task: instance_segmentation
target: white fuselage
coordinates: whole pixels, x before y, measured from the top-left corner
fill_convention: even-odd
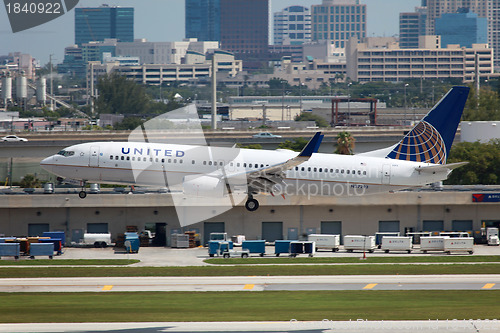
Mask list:
[[[185,177],[196,175],[223,176],[230,178],[234,175],[244,175],[264,167],[282,164],[299,153],[286,150],[278,150],[274,151],[152,143],[118,142],[96,142],[76,145],[66,148],[63,154],[57,154],[44,159],[41,164],[44,168],[60,177],[94,183],[151,185],[172,187],[183,183]],[[446,179],[449,171],[430,173],[419,172],[415,168],[431,164],[376,157],[314,153],[309,160],[284,172],[282,179],[286,187],[280,189],[284,195],[321,195],[344,196],[377,193],[421,186]]]

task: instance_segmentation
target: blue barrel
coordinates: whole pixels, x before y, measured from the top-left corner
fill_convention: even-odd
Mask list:
[[[48,237],[56,239],[61,239],[62,246],[65,246],[65,232],[59,231],[56,231],[52,232],[43,232],[43,237]]]
[[[5,256],[12,256],[16,259],[18,259],[20,254],[20,244],[18,243],[0,243],[0,257]]]
[[[50,259],[52,259],[54,254],[54,243],[31,243],[30,246],[30,252],[29,254],[32,259],[34,259],[36,255],[37,256],[49,256]]]
[[[265,240],[246,240],[242,242],[242,248],[243,250],[247,250],[251,253],[257,253],[261,255],[262,257],[265,253]]]
[[[288,254],[290,250],[290,243],[293,241],[289,240],[276,240],[275,243],[275,252],[276,256],[278,256],[282,253],[286,253]]]
[[[139,236],[137,233],[133,233],[127,232],[129,233],[125,233],[125,242],[129,242],[130,243],[126,243],[126,248],[127,252],[133,253],[137,253],[139,252],[140,242]],[[128,248],[128,244],[130,244],[129,246]]]
[[[42,243],[52,243],[54,247],[54,250],[52,251],[56,251],[58,256],[62,254],[62,240],[60,239],[52,238],[50,239],[40,239],[39,242]]]

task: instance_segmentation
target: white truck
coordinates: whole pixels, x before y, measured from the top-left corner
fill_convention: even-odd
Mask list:
[[[109,233],[84,233],[83,240],[83,244],[88,245],[92,245],[97,248],[104,248],[111,245],[111,234]]]
[[[451,238],[448,236],[430,236],[428,237],[421,237],[420,240],[420,249],[423,253],[427,253],[429,251],[444,251],[444,240]]]
[[[375,240],[375,236],[348,235],[344,236],[344,249],[348,252],[352,252],[355,250],[361,251],[365,251],[373,253],[376,247]]]
[[[383,236],[382,239],[381,249],[386,253],[389,253],[389,251],[405,251],[409,253],[411,253],[412,249],[412,237],[410,236],[405,237],[401,236]]]
[[[318,251],[318,249],[327,249],[333,251],[331,252],[336,252],[339,250],[340,242],[340,235],[336,234],[312,234],[308,235],[308,241],[312,241],[315,242],[315,250]]]
[[[500,244],[499,233],[499,229],[497,228],[487,228],[487,242],[488,246],[499,246]]]
[[[451,254],[451,252],[468,252],[469,254],[473,254],[473,252],[474,238],[470,237],[461,237],[459,238],[448,238],[444,239],[444,250],[447,254]]]

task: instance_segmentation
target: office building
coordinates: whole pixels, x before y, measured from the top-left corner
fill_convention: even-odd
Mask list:
[[[418,44],[419,36],[422,36],[426,34],[426,29],[427,7],[417,7],[415,12],[400,13],[399,30],[400,41],[399,42],[401,48],[418,48]]]
[[[122,42],[132,42],[134,39],[134,8],[128,7],[115,7],[104,5],[100,7],[75,8],[75,44],[79,45],[93,41],[103,41],[106,39],[116,39]]]
[[[428,10],[426,26],[427,31],[426,32],[427,35],[436,35],[435,26],[436,19],[441,17],[444,13],[455,13],[464,8],[468,8],[470,12],[478,14],[478,17],[483,18],[488,18],[489,10],[492,0],[426,0],[427,10]]]
[[[488,23],[486,18],[481,18],[475,13],[462,12],[458,13],[446,13],[441,15],[441,17],[436,19],[435,26],[436,34],[441,36],[441,43],[443,47],[445,47],[450,44],[456,44],[467,47],[472,47],[472,44],[484,44],[488,43]]]
[[[347,42],[351,37],[355,37],[359,39],[366,37],[366,5],[360,4],[358,0],[323,0],[322,5],[314,5],[311,7],[312,25],[312,41],[325,40],[329,40],[334,42],[336,48],[344,48]]]
[[[400,49],[396,43],[389,44],[383,47],[369,48],[367,43],[358,43],[357,39],[351,39],[346,47],[347,75],[351,80],[362,82],[377,81],[387,81],[396,82],[411,79],[444,79],[455,78],[467,82],[473,82],[475,73],[475,60],[477,55],[479,63],[479,77],[490,78],[493,73],[493,50],[486,44],[474,44],[469,48],[451,45],[446,48],[440,48],[439,36],[422,36],[420,40],[420,45],[418,49]]]
[[[490,47],[494,49],[494,64],[496,69],[500,69],[500,0],[491,0],[491,8],[490,15],[488,18],[488,39]]]
[[[269,37],[269,0],[220,0],[221,8],[221,49],[240,55],[260,55],[268,53]]]
[[[185,38],[196,38],[200,41],[220,41],[220,0],[185,0]]]
[[[290,6],[279,12],[274,13],[274,45],[297,45],[302,44],[311,40],[311,16],[309,8],[302,6]]]

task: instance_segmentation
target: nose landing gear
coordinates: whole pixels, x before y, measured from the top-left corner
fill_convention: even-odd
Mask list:
[[[86,190],[85,192],[86,181],[82,181],[80,185],[81,185],[81,190],[78,194],[80,199],[85,199],[87,195]]]

